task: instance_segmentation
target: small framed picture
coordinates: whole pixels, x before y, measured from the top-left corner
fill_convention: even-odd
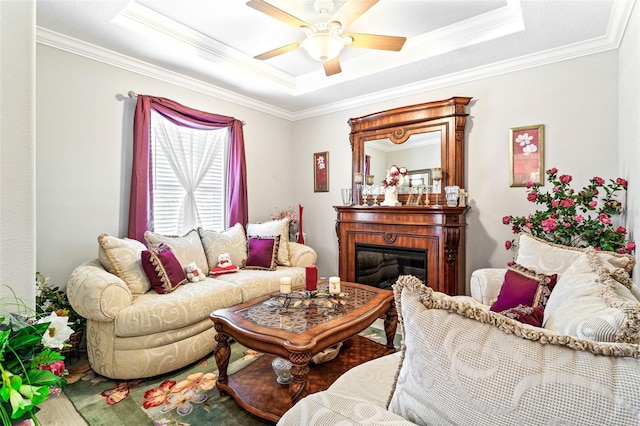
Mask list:
[[[528,183],[544,185],[544,124],[510,128],[510,187],[525,187]]]
[[[314,161],[314,192],[329,192],[329,175],[328,171],[329,163],[329,151],[313,153]]]

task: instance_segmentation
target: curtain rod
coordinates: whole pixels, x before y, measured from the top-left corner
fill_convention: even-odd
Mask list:
[[[134,98],[135,98],[139,95],[133,91],[131,90],[127,92],[128,96],[133,99]],[[247,124],[246,123],[243,119],[241,122],[243,126]]]

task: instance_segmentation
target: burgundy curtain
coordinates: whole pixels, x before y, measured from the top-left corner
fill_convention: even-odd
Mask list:
[[[246,182],[246,168],[242,122],[234,118],[205,112],[189,108],[169,99],[144,95],[138,95],[134,120],[134,151],[131,184],[128,233],[128,237],[144,242],[144,232],[149,229],[150,222],[151,190],[151,175],[149,143],[151,110],[155,111],[175,124],[191,128],[204,129],[230,127],[230,141],[228,167],[227,192],[228,202],[227,209],[228,227],[240,222],[244,226],[248,221],[247,187]]]

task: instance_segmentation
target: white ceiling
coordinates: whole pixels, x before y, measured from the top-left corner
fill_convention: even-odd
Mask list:
[[[343,72],[327,78],[320,63],[311,59],[301,48],[264,61],[253,59],[255,55],[304,39],[304,32],[246,6],[246,0],[96,0],[73,1],[36,0],[37,42],[72,52],[191,88],[293,120],[493,75],[617,48],[636,0],[381,0],[346,29],[350,32],[404,36],[408,39],[400,53],[347,47],[339,54]],[[312,0],[266,0],[275,6],[307,22],[316,18]],[[344,2],[358,0],[336,0],[335,12]],[[136,87],[122,87],[124,93]]]

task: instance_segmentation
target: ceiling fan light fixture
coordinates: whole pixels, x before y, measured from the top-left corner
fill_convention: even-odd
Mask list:
[[[308,37],[300,44],[312,59],[323,62],[336,58],[344,46],[345,43],[342,37],[333,34],[325,33],[316,33]]]

